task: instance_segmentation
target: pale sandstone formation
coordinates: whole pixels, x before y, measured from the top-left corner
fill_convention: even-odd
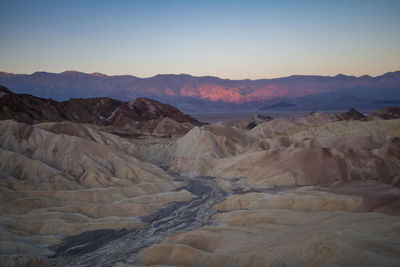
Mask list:
[[[33,263],[41,260],[41,256],[50,253],[45,246],[58,243],[63,236],[74,235],[85,231],[101,229],[130,229],[144,225],[139,216],[151,215],[170,202],[188,201],[194,196],[186,190],[173,191],[185,183],[173,181],[173,178],[160,168],[139,159],[143,157],[139,146],[120,137],[99,131],[84,125],[69,123],[45,123],[32,126],[10,121],[0,121],[0,195],[1,199],[0,208],[1,213],[0,220],[1,235],[0,250],[0,261],[9,264],[22,265],[24,261]],[[26,258],[15,256],[22,253]]]

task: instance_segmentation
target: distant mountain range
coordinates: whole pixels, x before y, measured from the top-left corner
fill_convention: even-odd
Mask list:
[[[375,77],[365,75],[360,77],[339,75],[333,77],[325,76],[305,76],[297,75],[283,78],[250,80],[236,80],[222,79],[210,76],[196,77],[184,74],[176,75],[158,75],[148,78],[140,78],[128,75],[116,76],[109,76],[99,73],[88,74],[74,71],[68,71],[60,73],[36,72],[32,74],[16,74],[0,72],[0,84],[7,87],[16,93],[25,93],[44,98],[51,98],[58,101],[72,98],[109,97],[125,101],[138,97],[148,97],[174,105],[187,112],[193,112],[227,110],[257,110],[266,107],[270,110],[280,109],[299,110],[341,110],[353,107],[360,109],[373,109],[393,105],[393,103],[400,103],[400,71],[391,72]],[[283,105],[279,103],[290,103],[290,105]]]

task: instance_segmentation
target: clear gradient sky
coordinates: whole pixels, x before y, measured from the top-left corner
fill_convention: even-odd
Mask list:
[[[278,77],[299,74],[334,75],[341,73],[351,75],[379,75],[389,71],[400,70],[400,0],[318,1],[206,1],[143,0],[139,1],[31,0],[0,0],[0,71],[19,73],[30,73],[38,71],[61,72],[65,70],[75,70],[88,73],[99,72],[110,75],[129,74],[141,77],[149,77],[161,73],[185,73],[197,76],[209,75],[235,79],[248,78],[252,79]]]

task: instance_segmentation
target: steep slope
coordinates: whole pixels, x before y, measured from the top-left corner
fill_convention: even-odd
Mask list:
[[[108,119],[108,123],[115,126],[123,126],[128,123],[134,121],[142,121],[158,119],[163,117],[167,117],[172,119],[178,122],[185,122],[190,123],[196,125],[200,125],[201,123],[192,117],[184,114],[180,111],[171,105],[162,103],[151,99],[145,98],[138,98],[126,103],[124,103],[116,109],[112,115]]]
[[[0,97],[6,94],[12,94],[12,93],[9,89],[5,87],[0,85]]]

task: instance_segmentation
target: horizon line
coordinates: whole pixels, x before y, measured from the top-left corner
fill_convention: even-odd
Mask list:
[[[199,76],[186,73],[161,73],[146,77],[141,77],[131,74],[114,74],[112,75],[94,71],[89,73],[87,72],[75,70],[66,70],[61,72],[41,71],[37,71],[30,73],[16,73],[4,71],[0,71],[0,73],[8,75],[32,75],[36,73],[41,73],[56,74],[61,75],[70,73],[83,74],[100,78],[122,76],[129,76],[141,79],[148,79],[153,78],[157,76],[165,76],[170,75],[177,76],[184,75],[196,78],[200,78],[209,77],[217,78],[223,80],[239,81],[248,80],[252,81],[265,80],[279,79],[286,78],[301,76],[302,77],[308,77],[312,76],[323,77],[329,77],[334,78],[332,77],[342,76],[360,78],[366,76],[373,78],[379,77],[387,74],[392,73],[400,72],[400,68],[399,70],[388,71],[383,73],[379,75],[373,76],[369,74],[365,74],[357,76],[349,74],[339,73],[335,75],[308,74],[294,74],[286,76],[282,76],[269,78],[263,78],[253,79],[247,78],[239,79],[223,78],[218,76],[208,75],[199,75]]]

